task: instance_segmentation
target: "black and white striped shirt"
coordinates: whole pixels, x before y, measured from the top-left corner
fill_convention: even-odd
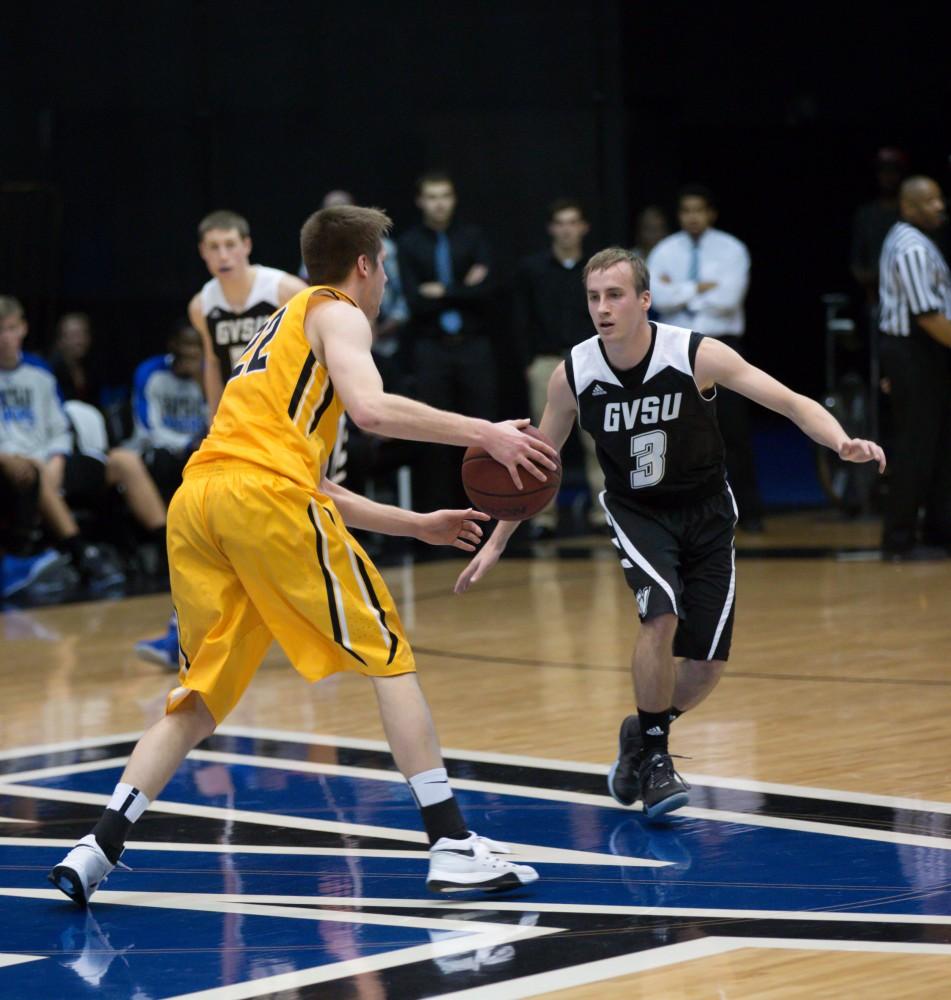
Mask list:
[[[908,337],[917,327],[913,320],[916,315],[937,312],[951,320],[951,272],[936,244],[919,229],[900,220],[891,227],[883,244],[879,263],[880,329],[885,333],[895,336]]]

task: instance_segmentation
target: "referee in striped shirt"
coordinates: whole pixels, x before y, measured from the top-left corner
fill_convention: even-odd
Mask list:
[[[882,538],[883,558],[894,561],[941,558],[951,554],[951,271],[931,236],[945,221],[945,201],[937,182],[921,175],[905,180],[900,189],[900,218],[888,232],[881,251],[879,271],[880,322],[883,369],[889,380],[893,429],[889,484]],[[919,538],[919,513],[925,509]]]

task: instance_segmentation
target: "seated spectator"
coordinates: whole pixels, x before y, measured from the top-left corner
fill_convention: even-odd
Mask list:
[[[22,353],[22,344],[28,329],[20,303],[12,297],[0,296],[0,449],[15,484],[21,487],[19,500],[27,504],[31,495],[35,496],[36,509],[52,533],[60,549],[68,555],[83,578],[95,586],[104,587],[123,583],[124,574],[102,549],[90,543],[81,532],[71,508],[82,503],[95,506],[109,487],[118,486],[130,510],[146,531],[146,540],[165,556],[165,507],[138,454],[126,449],[113,449],[105,455],[86,454],[73,449],[69,424],[58,394],[55,378],[41,359]]]
[[[201,383],[203,348],[200,334],[188,324],[183,324],[173,335],[169,342],[170,353],[149,358],[136,368],[133,383],[133,412],[135,428],[132,444],[142,455],[144,462],[167,504],[178,487],[185,464],[205,434],[208,426],[208,410]]]
[[[77,399],[97,407],[101,407],[103,384],[95,366],[90,364],[90,354],[93,344],[90,320],[86,314],[79,312],[71,312],[64,315],[57,321],[54,345],[49,361],[63,398],[67,400]]]

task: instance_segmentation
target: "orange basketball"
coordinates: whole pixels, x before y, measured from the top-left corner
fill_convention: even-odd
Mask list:
[[[521,521],[533,516],[542,510],[559,491],[563,471],[559,460],[557,470],[543,470],[548,474],[544,483],[525,469],[520,470],[523,489],[517,490],[507,469],[495,460],[481,447],[473,446],[466,450],[462,465],[462,478],[466,493],[473,505],[498,520]],[[549,438],[534,427],[528,426],[522,431],[553,445]]]

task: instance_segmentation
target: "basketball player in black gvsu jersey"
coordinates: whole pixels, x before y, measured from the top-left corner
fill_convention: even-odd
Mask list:
[[[307,285],[297,277],[278,269],[250,263],[251,243],[249,224],[245,218],[232,211],[218,210],[202,219],[198,227],[198,251],[211,276],[198,293],[193,296],[188,305],[189,321],[202,337],[204,358],[202,377],[209,413],[209,422],[213,417],[230,373],[247,346],[271,315]],[[136,652],[142,659],[178,670],[178,619],[173,612],[165,636],[136,643]]]
[[[575,346],[550,379],[546,408],[539,427],[562,447],[578,414],[582,428],[593,436],[607,486],[600,498],[628,584],[634,592],[641,625],[631,661],[637,712],[621,722],[619,755],[607,778],[610,794],[622,805],[632,805],[641,797],[648,818],[660,816],[687,803],[687,787],[674,769],[667,749],[670,722],[708,697],[721,676],[730,649],[735,595],[734,536],[737,510],[724,474],[724,445],[716,421],[714,398],[718,383],[788,417],[813,439],[835,451],[845,461],[886,463],[882,449],[873,442],[851,438],[821,405],[787,388],[717,340],[688,330],[647,321],[651,300],[648,269],[639,257],[622,248],[609,248],[592,257],[583,272],[589,311],[598,335]],[[456,593],[464,592],[496,563],[517,524],[503,521],[456,581]]]

